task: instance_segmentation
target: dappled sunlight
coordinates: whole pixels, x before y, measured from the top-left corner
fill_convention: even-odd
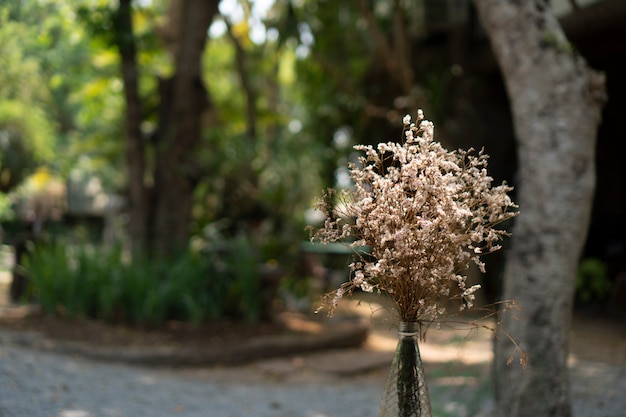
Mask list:
[[[286,328],[291,331],[296,332],[312,334],[318,334],[324,331],[325,327],[322,323],[312,321],[305,318],[297,314],[284,313],[279,318],[285,327]]]
[[[157,380],[155,375],[144,374],[138,377],[138,379],[140,384],[147,386],[151,386],[156,384]]]
[[[493,351],[487,347],[480,344],[460,346],[452,346],[430,345],[424,342],[420,347],[422,359],[426,362],[445,362],[456,361],[467,364],[489,363],[493,358]]]
[[[386,335],[379,334],[377,331],[372,330],[369,335],[364,347],[375,351],[388,352],[393,352],[395,349],[398,342],[396,338]]]
[[[61,417],[90,417],[93,415],[89,412],[84,410],[61,410],[58,416]]]
[[[480,380],[475,376],[443,376],[445,377],[440,377],[435,380],[437,384],[441,385],[450,386],[456,386],[461,387],[479,384]]]
[[[0,271],[0,308],[6,306],[10,304],[9,293],[9,288],[12,278],[11,272],[6,271]]]
[[[485,334],[478,337],[472,337],[472,340],[458,339],[454,339],[451,335],[448,340],[439,340],[436,342],[424,342],[420,343],[420,351],[422,359],[426,362],[431,362],[440,363],[453,361],[457,361],[466,364],[470,364],[489,363],[493,358],[492,343],[489,335]],[[364,347],[370,349],[377,351],[392,351],[396,348],[397,342],[397,336],[386,332],[380,332],[373,328]],[[434,333],[438,330],[432,330]]]
[[[477,329],[469,325],[449,325],[439,330],[434,328],[429,329],[426,336],[426,341],[420,343],[420,352],[424,362],[441,363],[454,361],[469,365],[473,364],[488,363],[493,360],[492,334],[489,330],[481,328]],[[383,297],[377,297],[376,302],[367,294],[359,294],[351,299],[343,299],[337,313],[357,315],[371,321],[370,333],[364,347],[369,350],[384,352],[391,352],[395,350],[397,343],[397,327],[396,322],[390,311],[390,302]]]

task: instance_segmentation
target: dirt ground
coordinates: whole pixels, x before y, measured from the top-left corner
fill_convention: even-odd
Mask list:
[[[214,346],[240,339],[245,340],[258,336],[273,334],[278,334],[286,330],[278,323],[268,323],[246,324],[227,322],[219,322],[194,326],[183,323],[167,323],[165,327],[156,329],[109,324],[102,321],[55,317],[45,315],[25,309],[12,309],[11,313],[0,313],[0,327],[13,331],[40,332],[47,338],[55,340],[78,341],[94,345],[131,346],[149,346],[180,345],[202,347]]]
[[[41,332],[49,339],[75,341],[98,345],[145,347],[157,346],[190,346],[202,349],[222,345],[226,342],[236,344],[238,339],[244,341],[259,336],[276,335],[292,331],[279,322],[250,324],[223,322],[194,326],[179,323],[168,323],[164,328],[156,329],[133,327],[110,324],[99,321],[52,317],[41,314],[28,307],[8,308],[9,304],[6,294],[8,287],[8,277],[4,276],[0,281],[0,326],[8,330]],[[626,365],[626,318],[607,315],[589,311],[580,311],[575,313],[571,332],[570,351],[573,358],[596,361],[618,365]],[[376,306],[372,307],[367,298],[360,305],[357,300],[345,303],[343,313],[360,315],[372,321],[372,328],[364,348],[390,350],[393,346],[379,346],[391,342],[395,343],[395,333],[392,320]],[[440,332],[430,331],[429,336],[440,343],[447,339],[454,340],[449,332]],[[390,336],[387,341],[384,336]]]
[[[258,336],[277,334],[288,330],[279,322],[247,324],[223,321],[195,326],[178,322],[167,323],[163,328],[132,327],[95,320],[54,317],[39,312],[36,306],[17,306],[9,301],[8,292],[10,281],[10,273],[0,273],[0,327],[9,330],[27,332],[37,332],[52,340],[78,341],[96,345],[127,346],[172,346],[181,345],[197,347],[207,347],[219,345],[225,342],[233,342],[239,339],[246,340]]]
[[[48,344],[16,343],[9,337],[6,345],[0,343],[0,352],[13,359],[0,363],[8,367],[17,367],[8,386],[30,387],[23,395],[43,392],[61,384],[63,396],[72,407],[80,403],[83,410],[97,410],[100,404],[93,394],[102,392],[129,408],[122,415],[140,415],[131,411],[135,400],[126,390],[107,394],[107,390],[119,386],[131,386],[150,372],[150,380],[163,381],[163,386],[151,385],[150,394],[141,400],[141,410],[160,399],[166,399],[176,388],[176,404],[181,404],[194,415],[191,410],[227,398],[227,404],[238,409],[223,408],[219,416],[249,415],[253,408],[258,416],[303,415],[296,411],[308,407],[317,412],[306,415],[375,415],[380,390],[385,381],[397,339],[396,323],[382,306],[367,298],[344,300],[338,313],[365,318],[370,327],[365,343],[356,347],[275,355],[258,360],[232,363],[228,366],[219,365],[179,367],[126,366],[114,364],[122,352],[153,352],[156,345],[169,351],[186,351],[182,347],[193,345],[199,350],[230,350],[223,346],[293,331],[280,325],[244,326],[232,323],[218,323],[195,328],[171,322],[165,329],[155,330],[117,326],[95,321],[60,319],[30,313],[24,308],[8,307],[0,283],[0,333],[24,336],[33,331],[61,341],[96,344],[115,354],[104,358],[82,358],[80,353],[64,351],[53,354],[47,352]],[[425,366],[434,414],[447,417],[490,416],[494,405],[490,371],[493,360],[491,333],[483,330],[470,332],[447,327],[440,330],[430,330],[425,343],[419,345]],[[569,360],[572,384],[572,402],[576,417],[622,417],[624,408],[623,390],[626,386],[626,320],[588,311],[575,313],[572,327]],[[25,403],[18,397],[0,395],[0,416],[7,409],[14,415],[52,416],[51,412],[32,409],[19,413]],[[160,415],[172,405],[158,403],[147,415]],[[219,393],[212,397],[204,392],[192,395],[198,387],[214,387]],[[83,386],[98,386],[103,380],[105,385],[95,390],[81,391]],[[54,401],[45,406],[62,407],[57,402],[58,392],[53,390]],[[347,408],[339,414],[322,412],[325,406],[333,410]],[[70,372],[62,378],[65,369],[78,369],[83,373]],[[286,398],[283,393],[288,389],[294,392]],[[132,398],[128,404],[120,399]],[[88,379],[76,381],[81,375]],[[43,375],[39,369],[48,369]]]

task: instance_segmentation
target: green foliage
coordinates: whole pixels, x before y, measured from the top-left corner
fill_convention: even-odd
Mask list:
[[[333,184],[339,158],[347,158],[351,145],[333,146],[333,134],[349,125],[354,136],[379,138],[386,135],[374,134],[368,107],[393,106],[376,98],[395,95],[377,57],[372,39],[357,5],[349,2],[291,1],[277,0],[261,21],[267,30],[265,41],[254,40],[251,23],[232,16],[235,36],[243,47],[245,61],[240,70],[232,40],[226,34],[216,35],[212,30],[203,57],[203,75],[213,109],[203,122],[204,142],[184,164],[198,170],[191,229],[200,234],[205,224],[227,218],[238,231],[248,232],[262,222],[262,232],[283,247],[303,237],[303,214],[321,188]],[[0,102],[4,99],[18,100],[28,108],[39,108],[50,122],[55,143],[51,170],[65,177],[84,172],[101,180],[106,190],[127,190],[128,177],[124,160],[124,100],[119,51],[118,3],[105,0],[34,0],[26,2],[0,0]],[[174,75],[173,60],[164,41],[170,2],[131,2],[137,54],[139,91],[141,98],[141,128],[147,148],[144,174],[147,187],[155,183],[152,174],[156,162],[153,145],[168,126],[159,126],[162,95],[158,84]],[[388,2],[377,2],[375,13],[383,31],[389,31],[393,22]],[[251,96],[256,134],[247,134],[251,116],[246,110]],[[413,16],[417,6],[401,2],[407,16]],[[239,2],[249,18],[251,2]],[[247,78],[250,95],[241,79]],[[385,118],[378,125],[389,126]]]
[[[586,305],[596,303],[600,303],[606,300],[611,291],[611,282],[607,275],[607,269],[606,264],[599,259],[595,258],[588,258],[581,261],[576,279],[575,292],[576,301],[581,304]]]
[[[235,71],[236,54],[231,40],[225,35],[210,40],[204,55],[205,79],[220,120],[205,131],[206,146],[202,147],[196,155],[201,166],[206,167],[208,173],[197,189],[194,216],[198,223],[197,231],[201,231],[205,224],[225,220],[229,222],[235,232],[254,234],[249,230],[262,223],[263,232],[277,242],[300,240],[301,216],[320,188],[320,156],[324,151],[315,136],[301,131],[303,119],[306,115],[296,83],[294,45],[288,46],[274,39],[267,39],[262,45],[251,42],[246,24],[237,24],[236,29],[237,37],[245,50],[246,72],[254,98],[255,115],[254,119],[255,133],[252,138],[247,130],[251,121],[246,111],[247,99],[241,80],[241,74]]]
[[[54,142],[54,125],[44,109],[44,103],[49,97],[44,81],[41,76],[41,61],[35,56],[31,55],[24,43],[31,43],[36,36],[33,29],[19,22],[12,21],[10,17],[17,13],[17,9],[10,10],[6,5],[0,9],[0,191],[9,192],[14,188],[39,165],[51,159]]]
[[[232,266],[235,284],[231,289],[230,298],[233,302],[238,304],[238,308],[244,315],[247,320],[253,322],[259,320],[262,307],[260,295],[261,289],[258,272],[258,265],[251,247],[245,238],[240,237],[235,239],[226,259],[227,264]]]
[[[70,3],[64,0],[34,0],[26,2],[0,1],[0,113],[10,114],[13,122],[9,133],[15,137],[11,142],[11,153],[19,155],[19,159],[3,155],[2,171],[16,170],[4,163],[7,159],[26,167],[21,171],[10,172],[16,181],[40,165],[46,165],[62,175],[68,175],[77,161],[87,158],[99,169],[99,176],[104,182],[119,186],[124,177],[118,162],[123,150],[119,139],[122,128],[120,121],[123,109],[123,101],[117,56],[109,50],[96,49],[97,40],[90,38],[78,19],[76,11],[82,4],[95,4],[90,0],[79,0]],[[47,152],[46,160],[27,158],[33,152],[38,153],[43,146]],[[7,137],[7,129],[0,125],[0,129]],[[27,146],[18,147],[17,142]],[[3,148],[3,154],[9,153]]]
[[[14,213],[11,206],[12,200],[5,194],[0,191],[0,222],[11,221],[14,217]]]
[[[32,108],[24,103],[11,100],[0,101],[0,191],[9,192],[19,184],[41,164],[52,157],[53,142],[52,125],[43,112],[37,108]]]
[[[7,10],[5,5],[0,11],[0,100],[9,99],[18,99],[32,105],[39,105],[47,98],[45,84],[41,76],[41,60],[33,54],[29,47],[37,39],[36,30],[21,22],[12,20],[11,15]]]
[[[188,251],[170,261],[162,260],[135,259],[132,263],[124,261],[124,252],[118,247],[106,249],[87,246],[71,247],[56,245],[41,247],[33,251],[25,262],[31,286],[30,294],[36,298],[46,313],[74,317],[96,318],[111,322],[157,326],[169,320],[177,320],[199,324],[211,319],[230,318],[255,322],[259,320],[262,304],[257,264],[250,247],[245,240],[234,241],[231,249],[224,254],[216,251],[203,253]]]

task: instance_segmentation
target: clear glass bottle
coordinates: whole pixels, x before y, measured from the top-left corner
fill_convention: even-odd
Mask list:
[[[401,322],[399,326],[399,339],[383,394],[378,417],[432,417],[429,395],[418,345],[420,326],[418,322]]]

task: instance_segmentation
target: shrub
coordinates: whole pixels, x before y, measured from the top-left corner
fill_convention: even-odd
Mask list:
[[[576,286],[575,301],[580,305],[586,305],[601,304],[609,298],[612,286],[611,281],[607,273],[607,265],[598,258],[586,258],[580,263],[576,279]]]
[[[254,322],[259,320],[262,304],[257,263],[250,245],[244,240],[233,241],[226,253],[188,251],[171,260],[137,258],[130,262],[124,260],[124,253],[120,247],[107,248],[88,246],[74,246],[54,245],[38,248],[29,254],[25,265],[29,275],[31,288],[29,292],[47,313],[75,317],[96,318],[111,322],[157,326],[169,320],[177,320],[199,324],[211,319],[230,318]]]

